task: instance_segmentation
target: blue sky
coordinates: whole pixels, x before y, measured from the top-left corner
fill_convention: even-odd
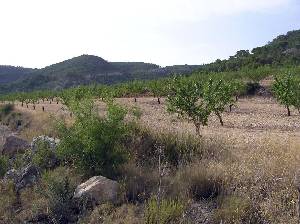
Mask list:
[[[156,63],[163,66],[177,64],[200,64],[214,61],[219,58],[224,59],[241,49],[251,49],[265,44],[280,34],[284,34],[291,30],[300,29],[300,0],[159,0],[42,0],[11,0],[9,1],[0,1],[0,64],[18,65],[28,67],[41,67],[83,54],[94,54],[110,61],[140,61]]]

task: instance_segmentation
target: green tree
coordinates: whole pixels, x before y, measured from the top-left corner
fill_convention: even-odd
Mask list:
[[[223,120],[221,116],[225,109],[225,107],[230,105],[234,102],[232,97],[234,92],[234,85],[228,82],[228,83],[222,80],[218,80],[208,79],[210,80],[204,84],[203,89],[203,99],[207,104],[212,112],[214,112],[216,116],[217,116],[219,120],[221,125],[223,126],[224,124]]]
[[[294,78],[290,73],[285,75],[275,77],[275,81],[272,88],[273,91],[277,100],[287,108],[287,113],[289,117],[291,115],[290,108],[294,103],[295,101],[294,81],[296,80]]]
[[[298,111],[300,115],[300,79],[297,77],[294,78],[293,87],[293,93],[294,91],[293,98],[293,102],[292,104]]]
[[[200,83],[182,78],[175,77],[170,85],[170,93],[167,98],[168,111],[172,113],[176,113],[181,116],[188,119],[188,120],[193,122],[197,134],[200,135],[200,126],[206,126],[207,124],[208,118],[211,112],[209,105],[201,98],[202,93],[201,91],[201,87]]]

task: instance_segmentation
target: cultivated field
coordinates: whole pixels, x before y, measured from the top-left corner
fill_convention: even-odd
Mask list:
[[[296,110],[292,111],[292,116],[288,117],[285,108],[277,103],[275,99],[257,96],[249,98],[240,98],[230,113],[229,109],[223,114],[224,126],[221,126],[216,116],[210,117],[207,127],[201,127],[201,132],[204,137],[215,137],[224,138],[232,143],[236,146],[240,145],[255,144],[261,145],[265,140],[273,139],[282,143],[288,143],[292,142],[296,143],[300,143],[300,115]],[[190,134],[195,135],[195,129],[192,123],[189,123],[175,116],[168,113],[166,108],[165,99],[161,99],[161,104],[157,103],[156,99],[149,97],[138,98],[136,103],[133,98],[120,98],[115,100],[120,104],[129,108],[136,107],[140,109],[142,113],[140,121],[143,125],[156,131],[158,130],[178,133],[179,134]],[[17,109],[21,111],[28,112],[35,114],[40,114],[44,105],[45,112],[55,115],[62,115],[69,116],[69,112],[65,109],[62,109],[64,105],[53,103],[51,104],[42,102],[36,105],[36,111],[29,103],[29,108],[22,107],[18,104]],[[105,104],[98,101],[99,113],[105,111]]]

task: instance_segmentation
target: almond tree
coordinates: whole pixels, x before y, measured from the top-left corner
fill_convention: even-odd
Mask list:
[[[294,77],[290,74],[288,74],[281,76],[277,76],[275,77],[275,81],[272,88],[274,93],[277,100],[286,107],[287,111],[287,115],[289,116],[291,115],[290,108],[294,103],[295,101],[295,93],[294,89],[295,89],[294,81],[295,81]]]
[[[169,94],[167,98],[167,105],[168,111],[172,113],[176,113],[182,117],[192,121],[195,127],[197,135],[200,135],[200,129],[201,125],[206,127],[208,119],[211,112],[210,108],[207,104],[201,97],[201,86],[199,83],[192,80],[189,80],[182,78],[175,77],[170,85]]]
[[[235,89],[233,84],[229,83],[230,82],[226,83],[225,81],[221,80],[217,80],[209,79],[209,81],[204,85],[203,90],[203,99],[207,104],[212,112],[214,112],[216,116],[217,116],[219,120],[221,125],[223,126],[224,124],[223,120],[221,116],[225,109],[225,107],[230,106],[233,102],[233,98],[232,98]]]

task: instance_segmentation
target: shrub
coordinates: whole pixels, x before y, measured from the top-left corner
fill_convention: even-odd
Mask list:
[[[263,223],[257,210],[253,207],[251,203],[248,199],[235,196],[228,196],[222,199],[220,208],[219,208],[214,211],[213,218],[216,223]]]
[[[0,156],[0,179],[1,177],[2,179],[8,170],[9,166],[9,162],[8,158],[4,156]]]
[[[255,95],[255,94],[259,89],[260,88],[260,84],[256,82],[247,82],[245,88],[245,94],[248,95]]]
[[[123,187],[122,192],[124,196],[124,199],[128,202],[143,202],[148,199],[151,195],[151,194],[157,187],[158,179],[158,175],[156,170],[153,170],[149,168],[137,166],[133,163],[129,163],[122,167],[122,178],[121,182]]]
[[[87,99],[77,102],[71,106],[75,115],[75,121],[71,127],[67,127],[66,125],[61,125],[59,129],[61,142],[58,147],[58,154],[62,159],[71,163],[87,176],[103,175],[109,178],[115,178],[118,172],[119,167],[126,161],[126,154],[121,141],[124,137],[126,133],[126,126],[123,121],[126,113],[124,109],[112,103],[108,103],[108,112],[106,117],[100,117],[94,109],[93,103],[91,99]]]
[[[131,157],[130,159],[135,161],[140,166],[157,166],[157,151],[156,146],[158,145],[163,147],[163,162],[168,163],[169,166],[178,167],[188,164],[194,160],[205,158],[214,159],[218,159],[221,157],[227,157],[230,152],[227,147],[221,139],[212,139],[197,138],[191,135],[179,135],[172,133],[154,132],[149,129],[143,128],[136,125],[131,125],[131,135],[127,139],[126,146],[130,151]]]
[[[178,200],[172,200],[162,199],[159,203],[156,198],[151,198],[148,202],[146,206],[145,217],[145,223],[148,224],[161,224],[176,223],[180,223],[181,220],[183,216],[185,210],[185,206],[183,203]]]
[[[17,223],[17,220],[15,219],[16,215],[14,211],[15,211],[16,204],[17,200],[14,188],[14,186],[13,182],[3,183],[5,182],[0,182],[0,223]]]
[[[47,206],[49,209],[49,216],[57,223],[65,223],[74,222],[76,219],[79,212],[77,205],[73,197],[74,191],[76,187],[79,182],[79,178],[73,175],[73,174],[70,170],[63,167],[60,167],[53,171],[49,171],[43,174],[40,185],[38,187],[39,194],[46,199]]]
[[[59,165],[59,161],[57,158],[56,154],[50,147],[49,143],[41,140],[36,143],[37,145],[37,151],[34,153],[33,158],[32,160],[34,164],[42,170],[43,170],[55,167],[55,166]]]
[[[6,116],[14,110],[14,105],[10,104],[6,104],[2,106],[0,106],[0,119]]]
[[[173,197],[184,197],[186,196],[190,198],[195,200],[210,199],[215,197],[219,195],[221,191],[222,187],[222,181],[219,174],[217,169],[216,171],[213,166],[212,168],[199,163],[198,163],[187,166],[178,171],[174,179],[172,177],[169,195]]]

